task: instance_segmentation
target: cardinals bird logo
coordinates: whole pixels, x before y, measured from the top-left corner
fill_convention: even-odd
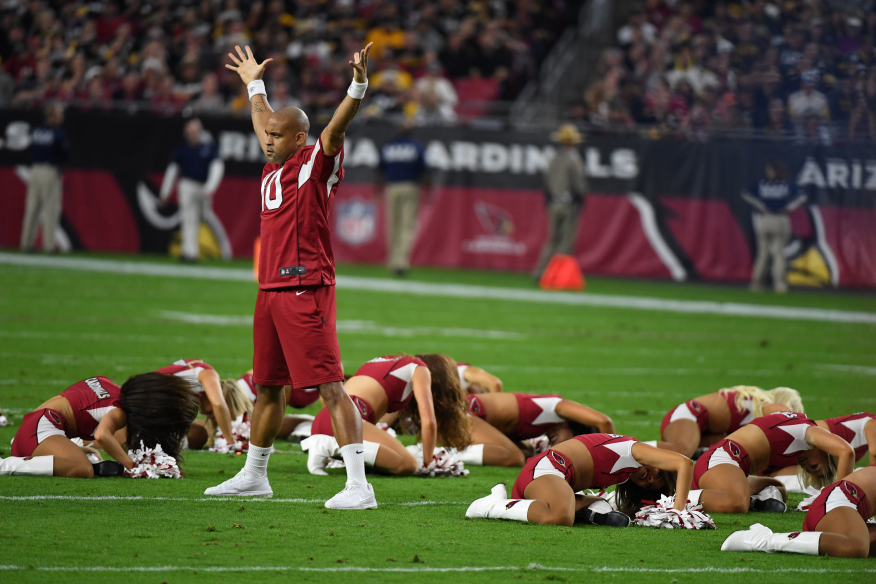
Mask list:
[[[470,412],[478,417],[482,412],[482,405],[477,398],[473,398],[470,402],[469,407]]]
[[[702,406],[698,402],[692,401],[693,402],[689,402],[689,406],[694,410],[699,413],[702,409]]]
[[[60,417],[56,412],[49,410],[47,413],[51,418],[53,422],[57,425],[61,425],[62,421]]]
[[[564,457],[558,453],[553,451],[551,451],[551,456],[554,461],[559,465],[565,468],[566,466],[566,461]]]
[[[510,500],[506,505],[506,510],[507,510],[511,508],[519,502],[519,500]]]
[[[730,454],[735,458],[737,458],[737,459],[741,457],[741,451],[738,445],[732,442],[729,442],[728,445]]]
[[[858,493],[856,488],[853,484],[848,482],[849,481],[844,481],[843,483],[847,492],[850,497],[854,498],[858,498]]]
[[[800,535],[801,532],[793,532],[788,534],[788,539],[791,540],[795,539],[796,538]]]
[[[483,227],[489,234],[496,235],[509,235],[514,232],[514,224],[510,214],[504,209],[482,202],[477,202],[475,205],[476,216]]]

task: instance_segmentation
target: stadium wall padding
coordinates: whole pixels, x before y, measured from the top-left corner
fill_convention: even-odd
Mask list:
[[[749,279],[754,249],[751,209],[740,199],[741,190],[759,181],[766,161],[782,159],[808,198],[807,206],[793,213],[794,240],[786,251],[794,271],[823,265],[822,273],[804,274],[806,280],[839,287],[876,288],[876,149],[733,141],[705,143],[648,140],[635,137],[589,135],[581,148],[590,184],[574,252],[585,274],[738,282]],[[525,271],[533,268],[548,231],[541,174],[554,148],[546,134],[463,128],[420,128],[413,135],[425,144],[434,187],[420,208],[413,264]],[[167,161],[182,138],[183,119],[91,111],[69,111],[64,125],[71,145],[71,156],[64,173],[63,227],[74,249],[165,253],[179,224],[174,205],[160,210],[154,203]],[[370,121],[355,125],[347,134],[345,176],[331,213],[336,261],[383,262],[386,254],[384,211],[375,200],[372,186],[379,146],[394,135],[393,127]],[[249,257],[259,228],[259,180],[264,160],[248,118],[203,118],[205,128],[218,143],[227,171],[213,205],[227,232],[234,256]],[[26,190],[29,131],[39,120],[38,113],[0,109],[0,246],[18,246]]]

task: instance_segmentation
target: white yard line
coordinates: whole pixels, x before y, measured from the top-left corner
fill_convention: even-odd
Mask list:
[[[664,573],[668,574],[701,573],[726,573],[730,574],[745,573],[779,574],[783,573],[816,574],[851,574],[876,573],[876,569],[868,568],[857,569],[801,568],[760,569],[747,567],[731,568],[708,567],[698,568],[635,568],[606,566],[600,567],[554,567],[531,564],[527,566],[475,566],[453,567],[359,567],[355,566],[321,567],[293,566],[125,566],[121,567],[107,566],[36,566],[0,565],[0,571],[23,571],[30,570],[52,572],[177,572],[181,571],[202,572],[355,572],[392,573],[441,573],[532,570],[537,571],[552,571],[586,573]]]
[[[821,368],[827,369],[838,372],[842,372],[859,374],[871,376],[876,376],[876,367],[861,366],[857,365],[833,364],[828,364],[818,363],[814,366]]]
[[[580,293],[556,292],[470,285],[401,281],[378,278],[338,276],[337,287],[343,289],[433,296],[588,306],[731,316],[756,317],[865,324],[876,324],[876,313],[825,309],[653,298]],[[43,257],[0,252],[0,264],[110,273],[247,282],[252,282],[252,273],[249,269],[175,265],[113,260],[64,257]]]
[[[341,333],[360,334],[377,334],[390,337],[439,336],[448,337],[468,337],[499,340],[526,340],[527,334],[505,331],[458,328],[428,327],[402,327],[381,325],[372,321],[352,320],[339,320],[336,325],[337,331]],[[252,327],[254,317],[242,315],[217,315],[201,314],[172,311],[160,311],[160,316],[166,319],[195,324],[203,324],[223,326],[245,326]]]

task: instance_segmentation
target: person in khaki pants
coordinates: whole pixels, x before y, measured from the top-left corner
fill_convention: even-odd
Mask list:
[[[573,124],[564,124],[552,136],[553,140],[561,146],[549,163],[544,175],[546,194],[548,198],[549,234],[532,275],[533,281],[538,282],[551,258],[556,254],[570,255],[576,237],[580,213],[582,209],[587,186],[584,174],[584,163],[577,149],[579,144],[583,142],[583,137]]]
[[[64,119],[63,109],[60,104],[54,103],[45,108],[45,124],[34,129],[32,136],[31,155],[32,159],[26,199],[26,205],[20,244],[22,251],[34,251],[34,245],[40,220],[42,225],[42,242],[44,252],[51,253],[55,251],[55,233],[61,217],[62,207],[62,176],[60,165],[67,159],[69,148],[65,133],[60,127]]]
[[[787,293],[785,249],[791,238],[791,223],[788,214],[805,202],[806,196],[798,191],[796,185],[789,182],[787,169],[782,161],[772,161],[767,163],[764,174],[765,178],[752,188],[743,192],[742,196],[756,211],[753,221],[757,250],[752,273],[751,290],[760,290],[767,268],[768,261],[772,258],[772,277],[774,289],[777,293]]]
[[[376,176],[375,193],[377,198],[384,197],[385,190],[388,252],[388,267],[398,276],[404,275],[410,267],[410,257],[414,241],[421,186],[429,186],[429,176],[425,161],[425,149],[423,145],[410,137],[411,125],[406,122],[401,128],[398,136],[380,148],[380,160]]]

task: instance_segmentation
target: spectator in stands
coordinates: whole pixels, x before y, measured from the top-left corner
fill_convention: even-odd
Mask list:
[[[194,112],[199,115],[206,114],[218,114],[228,111],[228,108],[223,97],[219,91],[218,76],[214,73],[210,72],[203,77],[200,95],[191,104]],[[272,90],[272,97],[277,93]]]
[[[790,122],[787,118],[784,104],[781,99],[776,98],[771,101],[769,105],[768,122],[763,129],[764,136],[773,140],[785,140],[793,134],[793,128]]]
[[[69,147],[65,133],[61,127],[64,119],[64,111],[59,103],[54,102],[45,107],[45,123],[33,130],[31,138],[31,159],[32,163],[29,176],[25,210],[20,245],[21,249],[26,252],[34,251],[38,223],[42,225],[42,245],[45,253],[55,252],[56,232],[62,213],[62,176],[61,165],[68,159]]]
[[[381,147],[379,164],[375,176],[375,194],[377,198],[385,200],[387,232],[388,266],[396,276],[404,276],[410,267],[410,257],[415,235],[417,212],[419,204],[421,187],[429,188],[429,175],[425,159],[425,146],[411,137],[412,124],[405,122],[401,126],[396,137]]]
[[[778,293],[787,293],[785,249],[791,237],[791,223],[788,214],[805,202],[806,196],[798,191],[797,186],[789,180],[787,169],[782,161],[772,161],[767,163],[764,172],[764,179],[742,194],[743,199],[755,209],[754,228],[757,246],[757,252],[752,273],[751,290],[760,290],[766,273],[768,261],[772,258],[772,275],[774,290]]]
[[[200,253],[198,237],[201,222],[213,214],[212,207],[212,198],[222,179],[224,172],[224,164],[219,156],[215,142],[207,140],[201,122],[197,119],[191,119],[184,125],[184,143],[177,148],[165,172],[159,196],[162,204],[166,203],[174,188],[177,178],[180,178],[177,191],[179,207],[182,242],[181,261],[193,263],[198,260]],[[215,228],[221,227],[221,223],[216,219],[210,224]]]
[[[801,77],[801,89],[788,97],[788,108],[791,119],[795,123],[801,125],[809,115],[814,115],[824,121],[830,121],[830,112],[828,100],[825,95],[816,89],[817,77],[814,72],[806,72]]]
[[[417,80],[414,86],[419,93],[421,102],[434,98],[434,107],[443,122],[450,122],[456,120],[455,108],[459,101],[456,91],[452,83],[441,75],[441,65],[433,59],[426,67],[426,72],[421,78]]]
[[[559,149],[549,163],[544,175],[545,189],[548,206],[548,238],[542,249],[540,257],[532,275],[533,281],[538,282],[551,258],[557,254],[567,255],[571,254],[577,231],[579,219],[587,189],[587,182],[584,175],[584,163],[578,151],[579,146],[583,141],[583,137],[573,124],[564,124],[552,136],[553,141],[559,144]]]
[[[637,43],[652,44],[656,38],[657,30],[655,26],[646,20],[646,16],[644,12],[640,11],[634,13],[630,18],[629,22],[618,30],[617,37],[618,43],[622,46],[628,46]]]

